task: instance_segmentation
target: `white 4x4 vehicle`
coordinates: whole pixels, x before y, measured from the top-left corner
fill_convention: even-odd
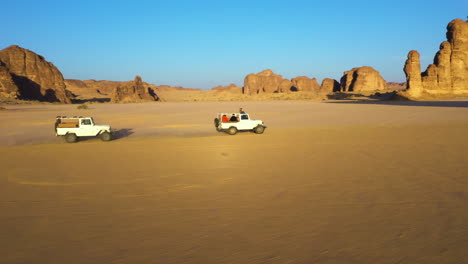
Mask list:
[[[77,141],[79,137],[91,137],[98,136],[104,141],[111,141],[112,137],[111,127],[107,125],[95,125],[94,121],[92,117],[76,117],[56,116],[55,128],[56,136],[64,136],[67,143],[73,143]]]
[[[261,120],[251,120],[248,113],[218,113],[216,118],[214,120],[214,124],[218,131],[224,131],[231,135],[235,135],[239,131],[252,131],[258,134],[262,134],[266,127]]]

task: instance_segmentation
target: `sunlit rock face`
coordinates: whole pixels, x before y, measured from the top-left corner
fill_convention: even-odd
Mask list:
[[[45,58],[29,50],[16,46],[11,46],[0,51],[0,60],[12,76],[14,82],[18,88],[19,96],[22,99],[36,100],[54,102],[71,103],[71,93],[67,93],[65,87],[64,79],[61,72],[51,63],[45,60]]]
[[[409,52],[405,65],[404,70],[407,80],[407,92],[409,96],[418,97],[428,95],[434,96],[457,95],[464,95],[468,94],[468,21],[464,21],[460,19],[455,19],[450,22],[447,27],[447,41],[442,42],[439,50],[435,55],[433,64],[430,64],[425,71],[421,74],[420,65],[420,57],[418,52],[414,50]]]
[[[357,67],[345,72],[340,82],[341,91],[346,92],[351,92],[374,91],[379,91],[386,90],[387,86],[386,82],[383,78],[378,71],[371,67],[367,66]]]

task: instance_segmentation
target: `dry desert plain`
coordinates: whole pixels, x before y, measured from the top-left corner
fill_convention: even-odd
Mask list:
[[[122,104],[92,104],[88,110],[77,110],[75,105],[30,105],[8,106],[0,114],[0,263],[243,263],[468,263],[468,102],[403,102],[371,103],[295,101],[272,102],[222,102]],[[91,139],[68,145],[54,135],[53,126],[55,115],[76,115],[93,116],[98,123],[113,125],[118,138],[110,142]],[[234,111],[243,106],[253,117],[263,120],[268,127],[263,136],[247,132],[232,136],[215,131],[212,122],[216,112]]]

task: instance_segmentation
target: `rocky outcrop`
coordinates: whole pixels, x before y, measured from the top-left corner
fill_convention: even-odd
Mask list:
[[[294,91],[315,92],[319,92],[320,90],[320,86],[317,81],[316,78],[311,78],[304,76],[301,76],[294,78],[291,80],[292,84],[292,86],[291,90]]]
[[[364,66],[351,69],[350,71],[346,71],[340,81],[340,90],[344,92],[358,92],[381,91],[387,89],[386,82],[382,77],[379,72],[368,66]]]
[[[19,89],[14,82],[12,76],[7,69],[7,68],[0,63],[0,98],[17,99],[19,96]]]
[[[211,89],[212,91],[219,92],[226,92],[236,94],[242,94],[242,87],[238,87],[238,86],[234,84],[230,84],[229,86],[218,86]]]
[[[447,41],[442,42],[439,49],[434,58],[434,63],[429,65],[425,71],[421,74],[420,63],[420,57],[418,52],[414,50],[410,51],[404,67],[404,71],[406,75],[407,83],[407,93],[409,97],[417,98],[426,95],[436,96],[455,95],[468,95],[468,21],[464,21],[460,19],[455,19],[448,24],[447,29]]]
[[[253,95],[263,93],[272,93],[280,91],[280,86],[283,82],[284,78],[280,75],[275,74],[272,70],[267,69],[257,74],[250,74],[244,78],[244,84],[243,93],[246,94]],[[282,86],[281,89],[283,89],[287,86]]]
[[[41,56],[29,50],[16,46],[11,46],[0,51],[0,59],[11,74],[12,78],[19,90],[19,97],[22,99],[36,100],[54,102],[58,101],[64,103],[71,103],[71,94],[66,92],[64,80],[60,71],[51,63],[47,61]]]
[[[440,54],[440,58],[435,62],[438,67],[438,71],[442,76],[444,72],[450,72],[450,76],[445,78],[451,78],[451,86],[454,91],[468,90],[468,21],[464,21],[460,19],[455,19],[448,24],[447,29],[447,38],[450,45],[451,49],[444,52],[446,54]],[[447,62],[448,53],[450,56],[450,64],[446,65],[442,62]],[[444,70],[440,69],[445,66]]]
[[[406,76],[407,82],[407,87],[409,95],[414,97],[418,97],[421,95],[423,87],[422,86],[421,70],[420,63],[420,54],[415,50],[411,50],[408,54],[407,59],[405,63],[404,70]]]
[[[329,78],[324,78],[326,79],[323,79],[320,89],[321,92],[328,94],[340,91],[340,86],[339,82],[333,79]]]
[[[284,93],[290,93],[293,85],[291,81],[287,79],[284,79],[280,82],[279,87],[279,92]]]
[[[305,76],[301,76],[288,80],[268,69],[256,74],[252,73],[245,77],[244,82],[243,93],[245,94],[252,95],[264,93],[287,93],[300,91],[303,92],[313,92],[318,93],[320,90],[320,86],[316,78],[310,78]]]
[[[157,101],[158,99],[157,95],[155,94],[154,90],[145,85],[144,84],[140,76],[136,76],[134,81],[126,84],[122,84],[115,88],[111,101],[114,102],[132,102],[153,101]]]

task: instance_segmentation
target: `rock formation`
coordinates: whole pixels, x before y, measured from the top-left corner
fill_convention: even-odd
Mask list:
[[[350,71],[346,71],[340,81],[340,87],[341,91],[346,92],[358,92],[381,91],[387,89],[386,82],[381,76],[380,73],[371,67],[367,66],[352,68]]]
[[[310,78],[305,76],[301,76],[288,80],[268,69],[256,74],[249,74],[244,80],[244,84],[243,93],[245,94],[252,95],[264,93],[287,93],[299,91],[306,92],[314,92],[318,93],[320,90],[320,86],[318,83],[316,78]]]
[[[421,73],[420,64],[420,57],[418,52],[414,50],[410,51],[404,67],[404,71],[406,75],[407,83],[407,94],[411,97],[415,98],[423,96],[425,94],[434,96],[453,95],[468,95],[468,21],[464,21],[460,19],[455,19],[450,22],[447,27],[447,41],[442,42],[439,50],[434,58],[434,63],[429,65],[425,72]]]
[[[250,74],[244,78],[244,84],[243,93],[251,95],[263,93],[270,93],[279,92],[280,86],[283,82],[284,78],[280,75],[275,74],[271,70],[267,69],[257,74]],[[281,89],[285,89],[284,85]]]
[[[316,92],[320,92],[320,86],[317,81],[316,78],[311,79],[311,78],[304,76],[301,76],[294,78],[291,80],[292,84],[292,86],[291,90],[294,91]]]
[[[19,96],[19,89],[14,82],[12,76],[9,72],[5,66],[0,63],[0,98],[17,99]]]
[[[404,71],[406,75],[408,93],[411,95],[409,96],[418,97],[422,94],[422,80],[421,75],[420,58],[420,54],[415,50],[411,50],[408,54],[406,62],[405,61]]]
[[[16,46],[11,46],[0,51],[0,61],[3,63],[10,73],[15,83],[19,90],[19,95],[21,99],[39,100],[53,102],[58,101],[64,103],[71,103],[70,94],[66,92],[64,80],[62,74],[52,63],[48,62],[41,56],[29,50]]]
[[[287,79],[284,79],[280,82],[279,87],[279,92],[286,93],[290,93],[293,85],[291,81]]]
[[[340,91],[340,86],[339,82],[333,79],[328,78],[324,78],[326,79],[323,79],[322,84],[320,90],[321,92],[329,94],[331,93]]]
[[[144,84],[140,76],[136,76],[133,82],[127,84],[123,84],[115,88],[112,97],[112,102],[131,102],[152,101],[157,101],[158,98],[153,89],[150,88],[145,85]]]

